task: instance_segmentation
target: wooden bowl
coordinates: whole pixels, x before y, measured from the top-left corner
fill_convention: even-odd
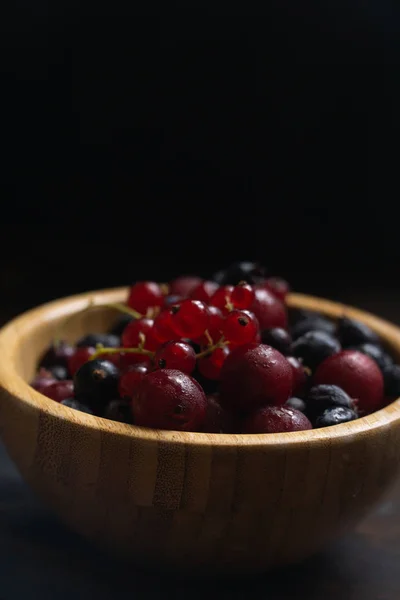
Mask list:
[[[249,572],[299,560],[316,551],[360,520],[380,498],[396,477],[400,463],[400,400],[373,414],[353,422],[329,428],[293,433],[254,435],[203,434],[150,430],[113,422],[64,407],[38,393],[26,383],[33,375],[38,357],[50,342],[61,319],[84,308],[91,298],[96,304],[122,301],[126,295],[126,288],[84,294],[56,301],[27,312],[4,327],[0,334],[0,432],[8,451],[24,478],[44,501],[73,529],[91,540],[142,563],[203,572]],[[317,310],[333,318],[345,314],[364,321],[383,337],[396,353],[400,354],[400,329],[367,313],[325,300],[294,294],[289,299],[290,306]],[[101,309],[77,315],[69,322],[67,338],[72,340],[90,331],[103,331],[116,317],[115,310]]]

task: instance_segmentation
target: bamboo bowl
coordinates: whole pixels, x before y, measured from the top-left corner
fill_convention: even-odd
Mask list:
[[[262,435],[201,434],[150,430],[113,422],[72,410],[44,397],[26,383],[33,375],[38,357],[50,342],[61,319],[84,308],[90,298],[96,303],[107,303],[125,300],[125,288],[83,294],[55,301],[25,313],[5,326],[0,333],[0,432],[9,453],[24,478],[42,499],[75,531],[97,543],[138,562],[184,570],[199,570],[203,573],[260,571],[275,565],[297,561],[315,552],[359,521],[374,505],[394,480],[400,466],[400,400],[371,415],[350,423],[328,428],[303,432]],[[400,356],[400,329],[367,313],[325,300],[292,293],[289,306],[318,310],[332,318],[345,314],[359,319],[372,326]],[[88,332],[105,330],[115,317],[115,312],[108,308],[77,315],[69,323],[66,338],[72,340]]]

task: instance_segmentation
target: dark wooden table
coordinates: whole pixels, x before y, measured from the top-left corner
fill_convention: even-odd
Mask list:
[[[94,598],[98,600],[141,599],[194,599],[207,597],[238,598],[261,597],[276,600],[296,598],[302,600],[398,600],[400,596],[400,481],[375,511],[354,532],[336,543],[324,552],[300,565],[260,576],[235,580],[211,580],[205,579],[188,580],[183,577],[165,577],[154,571],[137,571],[98,552],[64,528],[32,495],[22,481],[6,455],[4,448],[0,445],[0,600],[62,600]],[[349,300],[400,323],[400,298],[393,296],[384,301],[370,295],[357,297],[353,293],[350,298],[342,296],[343,301]]]

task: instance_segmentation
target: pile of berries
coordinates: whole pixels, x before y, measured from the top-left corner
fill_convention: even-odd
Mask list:
[[[298,431],[344,423],[378,410],[400,395],[400,366],[396,365],[376,334],[363,323],[344,317],[334,322],[315,312],[288,310],[284,303],[290,287],[284,279],[267,277],[264,269],[255,263],[241,262],[215,274],[212,280],[206,281],[196,277],[180,277],[167,284],[140,281],[131,286],[126,305],[116,305],[124,314],[109,333],[92,333],[78,340],[74,346],[64,342],[54,343],[41,359],[38,372],[31,385],[46,396],[71,408],[117,421],[158,429],[216,433],[269,433]]]

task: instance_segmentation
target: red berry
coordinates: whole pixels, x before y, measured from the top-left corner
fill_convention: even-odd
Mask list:
[[[205,420],[201,428],[201,432],[208,433],[228,433],[234,431],[234,416],[221,406],[218,400],[218,394],[207,395],[207,404]]]
[[[139,426],[171,430],[198,431],[205,419],[207,403],[205,394],[200,385],[190,376],[177,370],[161,369],[150,373],[143,379],[132,400],[132,406],[135,424]]]
[[[122,373],[134,366],[144,363],[150,366],[151,358],[147,355],[137,353],[133,353],[121,352],[119,355],[119,365],[117,365]]]
[[[118,387],[121,398],[126,398],[124,397],[132,398],[138,386],[142,381],[146,375],[149,371],[149,366],[145,363],[139,363],[131,367],[122,374],[120,378]]]
[[[174,305],[171,309],[171,325],[176,335],[186,338],[195,339],[201,336],[208,327],[210,319],[209,311],[205,304],[197,300],[188,299],[177,305]]]
[[[305,390],[309,377],[303,365],[297,357],[290,356],[286,357],[292,369],[293,380],[293,384],[292,395],[297,396],[301,396]]]
[[[213,295],[210,300],[210,304],[217,307],[221,310],[223,314],[229,314],[229,309],[226,305],[231,302],[231,295],[234,289],[233,285],[220,286]]]
[[[383,404],[383,399],[384,385],[382,373],[374,360],[365,354],[354,350],[345,350],[326,359],[320,364],[315,373],[314,380],[314,385],[323,384],[334,384],[343,389],[352,398],[357,401],[357,408],[360,414],[365,414],[370,413],[381,408]]]
[[[289,283],[285,280],[281,278],[277,277],[271,277],[266,280],[264,287],[272,293],[284,303],[286,297],[290,290]]]
[[[301,412],[293,408],[285,407],[268,406],[257,410],[248,417],[244,424],[243,433],[251,434],[262,433],[274,433],[299,431],[312,429],[311,421]]]
[[[252,343],[239,346],[233,350],[224,363],[221,373],[221,401],[224,406],[246,411],[250,411],[262,406],[270,404],[275,405],[283,405],[291,394],[293,379],[291,366],[283,355],[271,347],[263,344]]]
[[[68,369],[71,376],[73,376],[83,364],[87,362],[90,358],[96,351],[94,347],[78,347],[75,351],[73,355],[69,358],[68,363]]]
[[[117,352],[119,353],[105,353],[100,356],[101,359],[110,362],[115,365],[118,369],[121,367],[121,352]]]
[[[61,365],[67,368],[68,360],[70,356],[74,353],[75,349],[72,345],[64,341],[60,341],[59,344],[50,346],[40,361],[40,365],[46,368],[51,367],[57,365]]]
[[[240,309],[249,309],[252,304],[254,300],[254,291],[251,285],[244,281],[235,286],[233,290],[231,296],[231,301],[235,308]]]
[[[188,297],[193,290],[197,286],[202,282],[201,278],[194,276],[183,276],[177,278],[170,282],[170,288],[169,293],[172,295],[178,295],[184,297]]]
[[[257,287],[254,292],[255,297],[250,309],[255,315],[259,322],[260,330],[280,327],[286,329],[287,327],[287,313],[285,305],[275,296],[266,289]]]
[[[219,285],[212,281],[204,281],[200,283],[191,291],[190,296],[191,299],[199,300],[207,304],[209,304],[211,298],[216,291],[219,287]]]
[[[154,326],[153,331],[155,338],[161,342],[166,342],[174,339],[177,337],[171,325],[171,314],[170,310],[164,310],[154,319]]]
[[[171,341],[164,344],[157,350],[154,361],[157,368],[176,369],[188,374],[192,373],[196,365],[196,354],[192,346],[186,343],[177,341]]]
[[[259,331],[258,321],[254,315],[248,311],[233,310],[226,317],[222,325],[222,333],[228,341],[234,344],[245,344],[253,341]]]
[[[43,394],[45,389],[57,381],[53,376],[51,372],[43,368],[40,368],[34,379],[32,381],[30,385],[36,390]]]
[[[57,381],[44,389],[43,394],[48,397],[57,402],[60,402],[74,396],[74,385],[72,380],[63,380],[61,381]]]
[[[218,342],[222,335],[221,331],[224,318],[220,309],[214,306],[208,306],[209,318],[208,332],[210,336],[214,343]],[[195,341],[202,346],[206,346],[209,344],[209,340],[207,336],[203,335],[198,338],[197,337]]]
[[[208,379],[215,380],[219,379],[222,367],[226,359],[230,353],[228,346],[223,346],[216,349],[211,353],[203,357],[198,360],[198,369],[201,374]]]
[[[151,307],[162,306],[164,299],[161,287],[157,283],[148,281],[144,282],[139,282],[133,285],[130,289],[127,305],[142,314],[146,314],[147,309]]]
[[[159,346],[159,343],[155,337],[153,328],[154,322],[152,319],[144,318],[133,321],[127,325],[123,332],[121,339],[123,347],[128,348],[134,348],[138,347],[141,341],[141,334],[145,335],[145,341],[144,348],[153,351]]]

